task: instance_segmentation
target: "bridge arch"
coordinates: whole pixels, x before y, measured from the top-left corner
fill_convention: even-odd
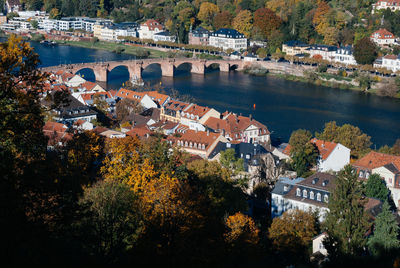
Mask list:
[[[89,67],[85,67],[78,69],[72,73],[79,75],[83,78],[88,81],[95,82],[97,79],[97,77],[94,69]]]
[[[110,67],[107,76],[107,81],[114,80],[120,80],[124,82],[130,80],[132,74],[131,73],[128,66],[123,64],[119,65],[117,65]]]
[[[183,62],[175,65],[174,75],[186,74],[191,73],[191,72],[193,69],[193,64],[190,62]]]
[[[156,76],[163,76],[162,66],[161,63],[156,63],[152,62],[154,63],[145,64],[141,67],[142,69],[142,75],[143,77]]]

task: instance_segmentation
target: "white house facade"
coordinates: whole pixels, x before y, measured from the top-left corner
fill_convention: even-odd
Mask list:
[[[240,51],[241,49],[245,50],[247,47],[247,40],[245,36],[237,31],[233,29],[229,29],[223,28],[217,31],[210,34],[209,39],[209,45],[212,46],[221,48],[224,50],[232,49],[236,51]]]

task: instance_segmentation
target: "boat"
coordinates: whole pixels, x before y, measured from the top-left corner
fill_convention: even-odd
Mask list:
[[[45,40],[41,41],[40,43],[46,46],[53,46],[57,45],[57,43],[53,41]]]

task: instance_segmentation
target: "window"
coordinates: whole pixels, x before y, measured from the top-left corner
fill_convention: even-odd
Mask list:
[[[303,197],[306,198],[307,198],[307,190],[303,190]]]
[[[326,193],[324,196],[324,202],[327,203],[328,203],[329,199],[328,195]]]
[[[317,201],[321,201],[321,194],[319,193],[317,193]]]
[[[312,190],[310,193],[310,199],[314,200],[314,193]]]
[[[297,190],[297,196],[301,196],[301,191],[298,187]]]

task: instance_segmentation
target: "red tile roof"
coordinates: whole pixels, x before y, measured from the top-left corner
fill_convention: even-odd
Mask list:
[[[146,26],[147,26],[150,31],[154,31],[155,28],[156,30],[156,28],[160,30],[160,31],[163,30],[163,26],[157,21],[153,19],[150,19],[148,20],[141,24],[141,25]]]
[[[386,59],[397,60],[398,58],[398,56],[394,55],[385,55],[384,58]]]
[[[359,168],[371,170],[391,163],[397,167],[397,169],[400,169],[400,156],[391,155],[387,154],[380,153],[373,151],[372,151],[366,155],[362,158],[353,163],[353,166]]]
[[[144,125],[136,126],[130,130],[131,131],[126,132],[126,135],[134,137],[138,136],[139,137],[145,137],[151,134],[152,132],[145,123]]]
[[[207,112],[211,110],[210,108],[201,106],[196,104],[194,104],[186,108],[183,112],[183,117],[189,118],[192,116],[190,115],[198,116],[200,120]]]
[[[217,131],[221,130],[225,130],[226,133],[232,138],[236,138],[236,133],[237,134],[240,134],[244,131],[250,126],[253,125],[257,127],[261,130],[261,135],[266,135],[270,134],[270,133],[267,127],[261,123],[249,117],[242,116],[238,116],[235,114],[229,113],[231,114],[225,115],[223,119],[211,117],[203,124],[208,127]],[[237,139],[241,137],[238,135]]]
[[[371,36],[371,38],[378,39],[393,39],[395,38],[393,34],[385,29],[381,29],[383,28],[380,29],[374,32]]]
[[[85,82],[80,85],[81,88],[85,88],[88,91],[90,91],[98,84],[88,81]]]
[[[204,150],[207,150],[218,138],[221,134],[220,133],[216,133],[201,131],[189,130],[191,129],[187,130],[183,133],[182,132],[180,137],[171,136],[167,138],[172,141],[174,142],[172,143],[179,145],[178,142],[185,144],[187,143],[188,145],[189,148],[191,143],[194,146],[195,143],[199,145],[203,145],[203,143],[205,148]],[[196,148],[202,150],[204,149],[201,148]]]
[[[310,142],[315,144],[319,152],[319,154],[323,160],[326,160],[335,148],[337,145],[337,143],[320,140],[313,138]],[[284,154],[289,155],[290,155],[291,147],[291,146],[289,143],[286,148],[283,151]]]
[[[72,135],[68,131],[67,133],[68,128],[67,126],[61,123],[47,121],[43,128],[43,132],[46,137],[48,137],[48,145],[57,145],[58,141],[63,143],[71,139],[72,139]]]

